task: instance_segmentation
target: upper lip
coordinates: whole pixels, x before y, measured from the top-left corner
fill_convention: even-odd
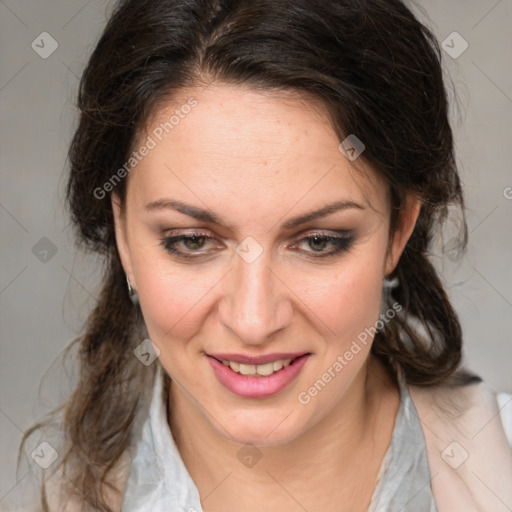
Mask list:
[[[310,352],[304,351],[305,352],[285,353],[274,353],[257,356],[229,353],[208,353],[207,355],[216,359],[236,362],[241,364],[256,365],[260,365],[279,360],[294,359],[309,353]]]

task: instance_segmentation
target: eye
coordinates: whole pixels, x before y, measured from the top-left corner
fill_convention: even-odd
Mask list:
[[[330,257],[347,251],[352,247],[355,237],[349,232],[343,231],[338,235],[334,235],[322,233],[314,233],[298,240],[291,248],[298,246],[307,246],[308,248],[300,250],[315,258]],[[203,232],[194,232],[192,233],[164,237],[160,244],[169,252],[181,258],[198,258],[207,254],[204,248],[210,242],[217,246],[216,239],[208,234]],[[330,247],[330,250],[325,250]]]
[[[327,257],[336,255],[348,251],[352,246],[354,242],[354,236],[348,232],[342,232],[342,235],[332,235],[321,233],[316,233],[302,238],[298,241],[298,245],[304,244],[311,250],[304,250],[314,257]],[[325,250],[330,246],[332,250]]]
[[[199,256],[204,254],[203,248],[208,241],[214,241],[215,239],[207,234],[197,232],[199,233],[193,233],[166,237],[162,239],[160,244],[169,252],[177,255],[183,258],[194,258]],[[182,244],[185,250],[179,249],[179,244]],[[192,255],[189,253],[198,253],[197,256]]]

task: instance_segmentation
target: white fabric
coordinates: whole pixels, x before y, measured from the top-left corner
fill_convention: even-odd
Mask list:
[[[418,416],[410,395],[402,372],[398,370],[397,375],[400,394],[400,404],[397,414],[390,444],[382,462],[377,483],[368,512],[387,512],[391,511],[410,512],[438,512],[430,485],[431,478],[427,458],[425,441]]]
[[[512,451],[510,447],[510,423],[505,427],[501,413],[496,394],[487,383],[481,383],[455,387],[443,386],[432,388],[409,387],[410,393],[421,421],[427,448],[427,456],[432,477],[431,486],[439,512],[512,512]],[[507,401],[507,397],[501,396],[500,401]]]
[[[142,433],[132,465],[124,497],[122,512],[165,512],[169,511],[202,512],[198,490],[185,467],[169,428],[166,416],[165,405],[162,398],[162,371],[159,367],[156,377],[148,420],[143,427]],[[430,478],[424,438],[419,420],[402,376],[400,374],[399,381],[401,399],[390,444],[381,466],[378,483],[368,512],[384,512],[398,510],[402,512],[438,512],[429,486]]]
[[[510,447],[512,448],[512,394],[502,393],[497,393],[497,399],[498,405],[500,409],[500,414],[503,425],[509,442]]]
[[[170,431],[166,416],[162,395],[163,377],[160,364],[155,379],[148,420],[143,426],[142,438],[138,444],[136,453],[133,460],[123,502],[122,512],[140,512],[144,511],[159,512],[202,512],[198,490],[187,471]]]
[[[512,512],[512,452],[507,444],[512,448],[512,394],[504,393],[495,394],[483,383],[452,392],[446,396],[455,404],[464,402],[460,397],[469,399],[455,416],[436,404],[447,391],[439,388],[416,388],[408,386],[405,394],[401,384],[401,402],[390,446],[383,462],[370,509],[371,512],[434,512],[437,506],[437,512]],[[134,444],[126,458],[127,462],[124,477],[128,481],[121,512],[202,512],[198,491],[184,465],[169,428],[162,393],[163,369],[159,368],[144,412],[140,412],[140,421],[136,430],[140,436],[134,439]],[[30,471],[27,475],[21,474],[19,484],[0,501],[0,511],[42,512],[39,500],[39,485],[41,473],[29,457]],[[402,461],[413,445],[416,457],[409,458],[408,473],[420,475],[425,459],[423,451],[426,442],[430,476],[425,473],[419,478],[426,480],[422,494],[427,498],[424,502],[413,500],[403,509],[399,503],[403,486],[395,486]],[[466,448],[470,456],[460,468],[452,470],[442,458],[442,453],[452,441],[457,441]],[[82,508],[75,505],[70,508],[58,505],[50,509],[61,512],[76,512]],[[423,432],[422,440],[414,423],[419,419]],[[409,486],[419,484],[418,478],[409,478]],[[431,494],[435,497],[435,506],[428,502]],[[412,486],[406,493],[411,494]]]

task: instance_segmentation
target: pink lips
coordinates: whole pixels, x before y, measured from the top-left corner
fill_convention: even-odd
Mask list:
[[[264,364],[278,360],[295,359],[303,355],[307,354],[307,352],[297,352],[295,353],[275,353],[258,356],[245,356],[240,354],[218,353],[209,353],[207,355],[215,358],[221,360],[221,359],[240,363],[241,364],[253,364],[255,365]]]
[[[217,378],[224,387],[236,395],[247,398],[262,398],[271,396],[281,391],[293,381],[306,363],[309,358],[310,354],[302,352],[293,354],[289,353],[278,353],[255,357],[245,356],[238,354],[208,354],[207,357],[209,362],[212,367]],[[264,364],[273,361],[283,359],[292,359],[290,365],[285,367],[269,376],[251,376],[243,375],[232,370],[229,366],[225,366],[220,360],[221,359],[232,361],[244,364]]]

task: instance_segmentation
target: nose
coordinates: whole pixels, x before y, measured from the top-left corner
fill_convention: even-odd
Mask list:
[[[229,272],[225,290],[218,306],[218,317],[222,325],[235,333],[245,345],[261,345],[268,341],[273,334],[291,324],[293,317],[293,308],[290,299],[290,290],[282,280],[269,265],[269,261],[261,255],[255,262],[248,263],[241,258],[236,258],[233,270]]]

